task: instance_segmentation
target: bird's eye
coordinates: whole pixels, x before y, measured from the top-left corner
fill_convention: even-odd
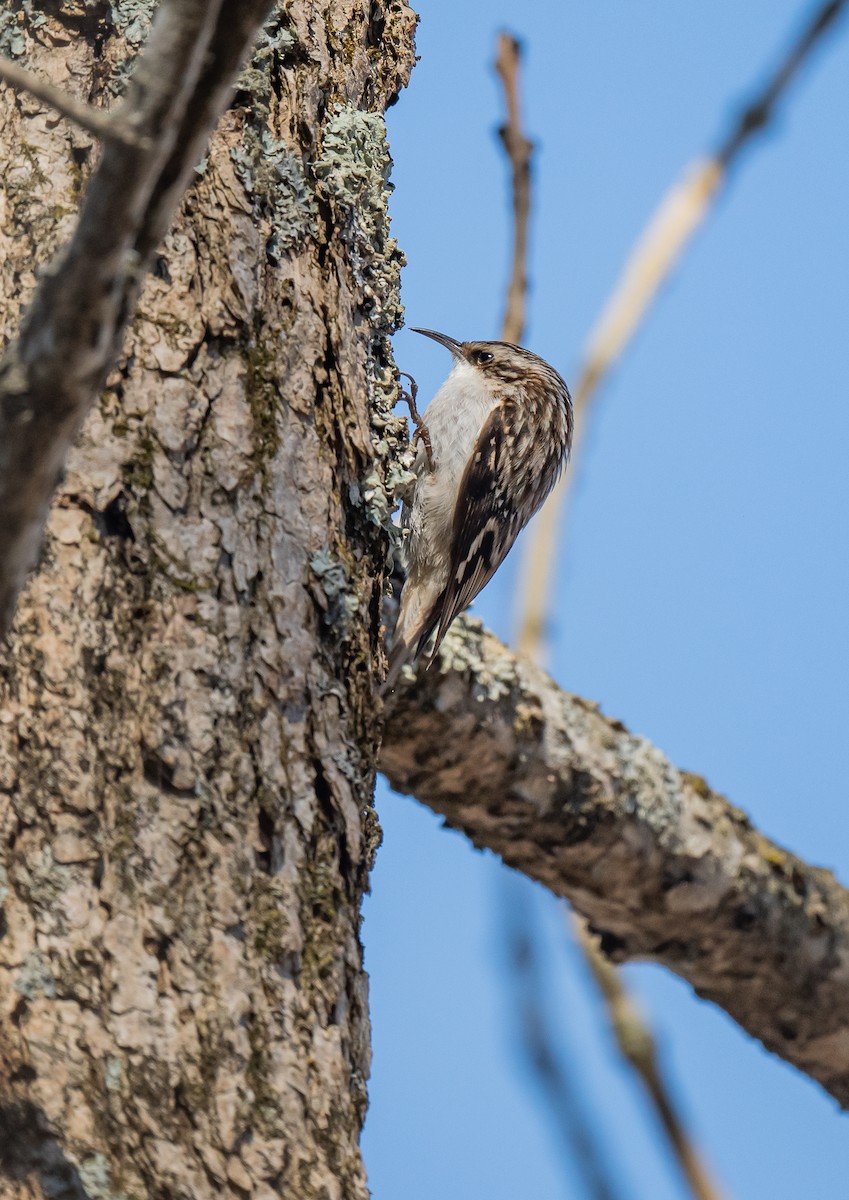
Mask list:
[[[484,365],[493,361],[494,355],[490,352],[482,350],[474,351],[473,358],[474,362],[479,365]]]

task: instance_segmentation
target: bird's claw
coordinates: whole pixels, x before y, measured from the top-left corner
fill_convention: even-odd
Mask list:
[[[424,447],[429,470],[434,470],[433,450],[430,435],[426,424],[419,413],[416,406],[416,399],[418,391],[418,387],[413,377],[405,372],[399,372],[399,377],[408,379],[410,386],[410,392],[401,389],[400,395],[407,403],[415,430],[412,440],[413,447],[421,440]]]

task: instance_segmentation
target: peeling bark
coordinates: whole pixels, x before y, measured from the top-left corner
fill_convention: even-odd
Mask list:
[[[739,809],[710,789],[703,778],[676,769],[657,748],[600,713],[596,705],[561,691],[541,670],[515,657],[474,621],[457,622],[442,647],[440,668],[402,679],[388,715],[379,765],[395,789],[416,796],[479,847],[493,850],[507,864],[566,898],[603,934],[602,945],[618,961],[633,958],[657,961],[690,982],[698,994],[718,1004],[765,1046],[821,1083],[845,1107],[849,1107],[849,894],[828,871],[811,867],[765,838]]]
[[[388,234],[384,112],[412,69],[414,16],[402,0],[299,1],[278,8],[140,294],[137,319],[72,451],[49,518],[39,569],[21,597],[0,681],[0,1193],[4,1197],[366,1197],[358,1143],[370,1063],[367,990],[358,932],[360,902],[380,830],[371,804],[378,731],[372,698],[387,540],[386,515],[405,423],[391,414],[396,378],[387,337],[398,324],[400,254]],[[69,236],[93,152],[89,136],[60,122],[36,100],[0,93],[0,328],[8,341],[35,286],[35,273]],[[69,0],[0,24],[0,48],[90,100],[109,98],[144,39],[147,4],[83,5]]]

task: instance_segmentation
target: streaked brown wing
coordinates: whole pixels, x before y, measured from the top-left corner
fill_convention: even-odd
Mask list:
[[[438,627],[432,660],[448,628],[457,615],[470,605],[495,572],[512,546],[520,530],[536,509],[527,505],[528,482],[526,461],[518,476],[514,467],[523,460],[514,453],[517,436],[527,434],[525,423],[515,405],[503,403],[492,411],[483,427],[460,484],[454,519],[451,571],[448,582],[439,602]]]

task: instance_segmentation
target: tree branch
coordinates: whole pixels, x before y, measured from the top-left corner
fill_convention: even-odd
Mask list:
[[[43,273],[18,339],[12,342],[0,362],[0,605],[0,634],[8,629],[21,586],[36,557],[46,513],[68,449],[119,350],[124,330],[133,312],[150,255],[164,235],[204,145],[230,93],[233,78],[270,6],[270,0],[171,0],[160,5],[143,56],[114,119],[119,129],[130,130],[135,140],[108,140],[89,186],[74,237],[56,262]]]
[[[641,1079],[674,1154],[696,1200],[719,1200],[678,1112],[658,1065],[652,1033],[629,997],[619,973],[586,932],[575,939],[604,995],[619,1051]],[[502,333],[503,340],[520,342],[524,331],[527,293],[526,255],[530,202],[530,162],[533,144],[522,134],[518,104],[520,43],[504,33],[500,35],[496,69],[504,85],[508,122],[499,132],[511,165],[514,220],[514,258]],[[573,1096],[571,1081],[547,1046],[547,1026],[539,1001],[539,989],[529,985],[522,991],[526,1048],[546,1095],[550,1098],[562,1128],[570,1130],[590,1188],[609,1187],[595,1158],[592,1134],[583,1124],[577,1096]],[[542,627],[526,623],[519,633],[527,655],[539,664],[542,645]],[[517,928],[513,935],[518,974],[523,957],[530,964],[533,958],[533,937],[530,928]],[[534,596],[534,581],[529,580],[529,594]]]
[[[459,620],[443,644],[439,666],[411,681],[405,671],[388,711],[380,765],[394,789],[414,795],[483,848],[570,901],[603,934],[602,947],[615,959],[653,959],[688,980],[700,996],[714,1001],[763,1044],[819,1082],[849,1108],[849,895],[829,872],[809,866],[764,837],[743,814],[698,777],[677,769],[652,745],[600,713],[595,705],[561,691],[542,671],[517,658],[474,621]]]
[[[500,923],[510,964],[509,981],[512,985],[522,1050],[560,1146],[568,1173],[579,1172],[581,1183],[580,1194],[592,1200],[619,1200],[620,1191],[587,1104],[582,1073],[558,1043],[562,1041],[553,1027],[552,998],[548,995],[546,976],[530,910],[528,889],[518,887],[514,878],[505,895]]]
[[[523,132],[520,115],[519,98],[519,68],[521,57],[521,45],[518,39],[503,31],[499,36],[495,69],[503,84],[507,117],[505,124],[499,130],[499,135],[511,166],[511,181],[513,216],[513,258],[501,334],[502,340],[520,344],[524,334],[527,290],[527,256],[531,193],[531,164],[534,146]]]
[[[707,1171],[683,1122],[662,1070],[654,1035],[623,984],[620,971],[613,965],[581,918],[569,914],[579,947],[604,999],[611,1028],[621,1055],[631,1066],[643,1084],[675,1158],[695,1200],[720,1200],[720,1194]]]
[[[105,140],[115,139],[131,144],[137,144],[138,140],[132,130],[122,125],[112,112],[97,108],[64,91],[7,58],[0,56],[0,80],[16,91],[25,91],[54,109],[58,113],[98,138]]]

